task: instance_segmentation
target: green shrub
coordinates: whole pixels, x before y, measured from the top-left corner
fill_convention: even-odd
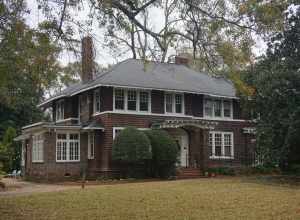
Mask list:
[[[166,131],[162,130],[150,130],[145,132],[148,137],[149,137],[151,144],[152,149],[151,172],[153,177],[168,178],[175,175],[176,171],[175,166],[178,159],[178,156],[179,150],[175,141],[174,140]]]
[[[235,175],[235,171],[234,168],[230,167],[218,167],[214,168],[210,168],[207,170],[209,173],[213,173],[221,175],[227,175],[231,176]]]
[[[113,160],[118,161],[123,165],[128,168],[123,176],[128,177],[133,177],[137,178],[140,177],[144,177],[146,172],[145,167],[146,161],[152,159],[151,147],[150,142],[148,138],[144,133],[133,127],[128,127],[121,131],[119,135],[115,139],[113,143],[112,150],[112,156]]]

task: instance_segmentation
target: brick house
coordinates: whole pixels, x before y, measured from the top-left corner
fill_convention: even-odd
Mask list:
[[[84,169],[89,177],[108,176],[118,173],[119,169],[113,161],[111,155],[113,139],[123,129],[128,126],[133,126],[139,129],[165,129],[177,142],[180,148],[178,169],[190,168],[202,171],[210,167],[227,166],[240,167],[247,164],[253,152],[253,139],[251,122],[242,117],[239,99],[236,95],[236,90],[231,82],[223,78],[216,78],[204,73],[194,71],[186,66],[186,59],[177,57],[173,63],[146,62],[142,60],[128,59],[114,66],[108,71],[94,76],[92,53],[92,41],[88,37],[83,39],[82,56],[82,81],[67,88],[58,94],[40,103],[39,107],[46,109],[51,108],[53,113],[53,122],[40,122],[23,127],[21,135],[15,139],[22,141],[22,165],[25,176],[46,179],[62,179],[68,176],[79,177]]]

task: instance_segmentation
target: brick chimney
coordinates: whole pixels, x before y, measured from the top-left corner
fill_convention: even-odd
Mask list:
[[[189,61],[189,59],[183,56],[175,56],[175,64],[184,65],[188,65]]]
[[[81,79],[83,83],[85,83],[92,80],[93,79],[94,69],[94,61],[93,46],[93,42],[91,37],[89,36],[87,36],[82,39],[82,68]]]

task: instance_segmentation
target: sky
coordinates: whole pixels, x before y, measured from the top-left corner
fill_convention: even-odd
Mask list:
[[[96,53],[95,61],[101,65],[106,66],[109,64],[115,64],[127,58],[131,57],[131,53],[125,53],[118,57],[113,56],[109,49],[103,46],[103,42],[105,42],[104,37],[104,30],[99,28],[95,23],[91,29],[90,33],[93,37],[94,41],[94,45]],[[37,27],[38,23],[42,22],[45,18],[42,11],[38,9],[38,5],[36,0],[27,0],[27,6],[30,11],[30,14],[26,16],[26,23],[33,28]],[[159,30],[162,26],[163,13],[157,9],[151,9],[149,16],[152,26],[153,30]],[[266,49],[266,45],[264,41],[257,36],[253,36],[257,39],[255,40],[256,44],[252,47],[253,51],[256,56],[262,55]],[[69,62],[73,62],[79,59],[78,57],[75,57],[73,53],[64,51],[60,56],[59,59],[63,65],[67,65]],[[79,20],[86,20],[87,16],[87,10],[81,11],[74,11],[75,17]],[[76,37],[79,39],[83,37],[80,33]],[[175,54],[175,50],[170,52]],[[87,9],[87,6],[82,6],[84,7]]]

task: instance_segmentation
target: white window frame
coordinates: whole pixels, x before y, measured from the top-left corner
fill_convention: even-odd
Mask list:
[[[100,89],[99,87],[98,89],[94,90],[93,95],[93,110],[94,114],[96,113],[100,113],[101,111],[101,96],[100,98],[101,94]],[[98,99],[99,97],[99,108],[97,111],[97,99],[96,101],[97,97],[97,93],[99,94]]]
[[[184,93],[174,93],[166,92],[164,96],[164,110],[165,114],[174,115],[185,115],[185,106]],[[183,112],[179,113],[176,113],[176,95],[180,95],[182,98],[182,104],[181,111]],[[167,112],[167,104],[166,100],[167,95],[171,95],[172,97],[172,112]]]
[[[62,100],[64,99],[60,100],[56,102],[56,106],[55,110],[56,114],[55,115],[56,121],[60,121],[64,120],[64,100]]]
[[[36,133],[36,134],[32,136],[32,163],[39,163],[44,162],[44,138],[43,133]],[[40,137],[40,139],[36,139],[36,137]]]
[[[95,132],[88,132],[88,159],[94,159],[95,157]]]
[[[232,132],[213,131],[212,131],[210,131],[209,134],[212,134],[212,143],[210,147],[212,148],[212,156],[211,154],[210,159],[234,159],[234,133]],[[225,156],[225,152],[224,137],[225,134],[229,134],[231,137],[231,156]],[[216,133],[221,134],[221,141],[222,139],[221,148],[221,156],[216,156],[215,153],[215,135]]]
[[[69,132],[57,132],[56,135],[56,155],[55,153],[56,158],[56,162],[79,162],[80,160],[80,133],[76,131],[73,132],[69,131],[71,132],[67,131]],[[60,159],[59,161],[57,158],[57,151],[58,143],[60,139],[58,139],[58,134],[66,134],[66,160]],[[74,140],[70,140],[70,134],[77,134],[78,136],[78,160],[70,160],[70,144],[71,142],[75,142]]]
[[[119,130],[123,130],[127,127],[113,127],[113,141],[115,139],[116,135],[117,132],[115,131]],[[141,131],[147,130],[150,130],[150,128],[136,128]]]
[[[116,88],[113,89],[113,111],[116,112],[133,112],[150,113],[151,111],[151,91],[149,90],[144,90],[121,88],[116,87]],[[123,90],[124,94],[124,109],[116,109],[115,106],[115,89],[120,90],[118,89]],[[136,110],[128,110],[128,91],[136,91]],[[140,92],[147,92],[148,94],[148,111],[141,111],[140,108]]]
[[[231,99],[216,98],[210,97],[204,97],[203,102],[203,118],[214,119],[232,119],[233,117],[233,103]],[[212,109],[212,116],[210,116],[206,115],[205,106],[206,100],[211,100],[213,102]],[[230,103],[230,117],[225,117],[224,114],[224,101],[229,101]],[[221,101],[221,116],[215,116],[215,101]]]

